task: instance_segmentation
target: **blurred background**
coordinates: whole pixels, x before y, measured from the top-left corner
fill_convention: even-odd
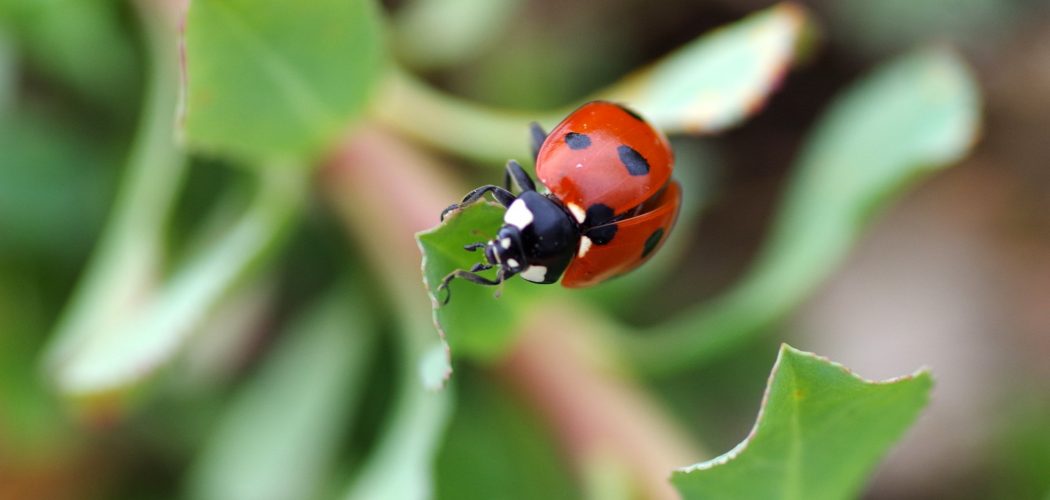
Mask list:
[[[784,341],[843,363],[868,378],[888,378],[928,365],[937,377],[932,403],[875,474],[864,498],[1045,498],[1050,492],[1050,120],[1050,3],[1036,0],[822,0],[806,3],[820,27],[812,53],[788,75],[763,110],[741,126],[715,137],[674,137],[679,164],[701,164],[706,204],[695,233],[656,293],[617,302],[620,319],[639,326],[714,295],[738,279],[759,248],[805,134],[836,93],[879,61],[926,42],[951,44],[960,50],[979,80],[984,102],[983,136],[967,159],[913,188],[878,217],[849,257],[802,307],[770,334],[701,368],[633,387],[672,421],[710,458],[738,443],[751,427],[779,343]],[[295,411],[251,394],[297,390],[294,373],[307,373],[344,399],[310,402],[300,420],[325,432],[296,443],[325,449],[316,461],[277,471],[315,498],[338,496],[383,453],[382,430],[406,412],[394,392],[398,377],[395,306],[375,292],[383,278],[343,229],[339,211],[313,198],[273,260],[252,273],[205,323],[195,338],[163,375],[137,391],[132,404],[81,403],[59,397],[45,375],[43,353],[99,240],[116,197],[144,100],[147,44],[133,5],[118,1],[0,0],[0,498],[282,498],[213,484],[238,474],[238,457],[222,456],[222,439],[254,443],[249,429],[238,439],[228,422],[296,420]],[[546,110],[574,101],[708,31],[773,3],[760,1],[608,0],[601,2],[538,0],[390,0],[382,2],[396,61],[437,88],[489,106]],[[433,474],[438,498],[579,498],[585,483],[549,419],[514,381],[514,363],[457,363],[444,431],[435,433],[435,459],[413,458]],[[183,261],[200,244],[199,221],[242,184],[236,165],[194,157],[162,239],[171,262]],[[401,138],[395,144],[461,184],[494,182],[494,171]],[[356,277],[350,287],[372,319],[352,342],[333,334],[347,312],[322,300],[338,282],[336,274]],[[333,351],[347,351],[331,371],[296,371]],[[300,330],[321,332],[311,345],[295,341]]]

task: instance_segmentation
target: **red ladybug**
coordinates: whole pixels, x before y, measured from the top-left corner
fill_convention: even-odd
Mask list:
[[[680,185],[672,179],[673,153],[666,138],[637,114],[612,102],[596,101],[583,105],[568,116],[548,135],[536,124],[531,125],[537,177],[551,192],[544,195],[536,191],[534,182],[516,161],[508,161],[504,187],[486,185],[473,190],[459,203],[447,208],[440,217],[489,193],[506,208],[504,224],[493,239],[465,246],[469,252],[484,248],[485,261],[468,270],[457,270],[445,277],[438,289],[446,289],[452,280],[458,278],[485,285],[496,285],[515,275],[536,283],[550,284],[559,281],[568,288],[587,287],[628,272],[648,260],[662,244],[676,221],[681,199]],[[490,279],[475,273],[498,266],[497,278]],[[517,196],[511,192],[512,180],[520,192]]]

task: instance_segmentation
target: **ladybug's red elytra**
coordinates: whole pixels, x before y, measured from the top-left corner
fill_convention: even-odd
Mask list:
[[[450,281],[458,278],[484,285],[497,285],[516,274],[533,283],[549,284],[559,282],[570,288],[587,287],[628,272],[648,260],[663,243],[676,221],[681,201],[681,186],[672,179],[673,153],[666,138],[632,110],[611,102],[593,101],[575,110],[547,135],[536,123],[531,126],[537,178],[551,192],[542,195],[525,171],[514,159],[507,163],[504,186],[486,185],[473,190],[459,203],[446,208],[441,217],[490,193],[506,209],[503,225],[493,239],[465,246],[468,251],[484,250],[485,260],[468,270],[457,270],[445,276],[438,288],[447,290]],[[476,273],[498,267],[496,278],[490,279]],[[518,187],[519,195],[512,192],[512,183]]]

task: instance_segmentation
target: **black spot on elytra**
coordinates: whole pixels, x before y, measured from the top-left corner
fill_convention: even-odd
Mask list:
[[[617,225],[612,223],[615,214],[612,208],[599,202],[588,207],[584,223],[589,229],[584,234],[591,239],[594,244],[601,245],[605,245],[612,241],[618,229]]]
[[[625,106],[617,104],[620,109],[633,118],[643,123],[646,123],[645,119],[631,109]]]
[[[579,150],[588,148],[591,144],[590,138],[584,134],[573,132],[566,133],[565,140],[566,144],[573,150]]]
[[[642,155],[632,148],[626,145],[620,145],[617,149],[618,154],[621,161],[628,171],[630,175],[635,176],[647,175],[650,171],[650,167],[647,161]]]
[[[664,234],[664,229],[661,227],[652,233],[646,240],[644,244],[642,256],[643,259],[653,252],[661,240]]]
[[[614,218],[614,210],[610,207],[601,203],[595,203],[587,208],[584,223],[587,227],[594,227],[606,224]]]
[[[596,227],[586,231],[585,236],[589,238],[594,244],[601,245],[605,245],[611,242],[615,236],[618,230],[618,224],[612,223],[597,227]]]

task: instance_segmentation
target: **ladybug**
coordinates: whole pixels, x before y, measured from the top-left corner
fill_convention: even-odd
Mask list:
[[[497,285],[516,274],[533,283],[550,284],[560,281],[567,288],[587,287],[631,271],[649,259],[662,244],[676,221],[681,201],[681,186],[672,179],[673,153],[666,138],[636,113],[613,102],[594,101],[577,108],[547,135],[536,123],[531,124],[532,142],[537,177],[548,192],[541,193],[520,164],[513,160],[507,162],[504,186],[486,185],[472,190],[461,201],[446,208],[441,217],[488,194],[506,208],[501,228],[492,240],[464,246],[467,251],[484,250],[484,260],[468,270],[457,270],[445,276],[438,288],[448,290],[449,282],[458,278],[484,285]],[[476,273],[498,267],[495,280]],[[517,196],[512,191],[512,182],[518,188]]]

